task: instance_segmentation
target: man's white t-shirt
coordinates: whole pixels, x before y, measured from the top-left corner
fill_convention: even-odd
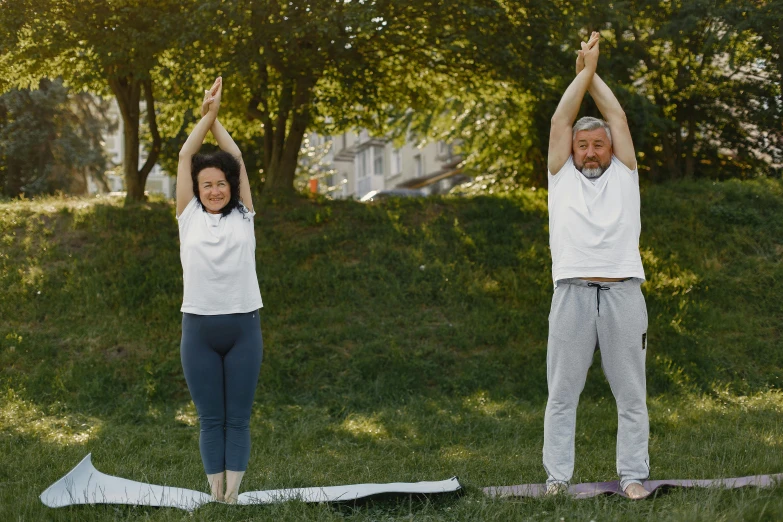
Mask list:
[[[644,273],[639,248],[639,238],[641,230],[639,184],[638,169],[630,170],[614,156],[608,169],[598,178],[591,181],[575,168],[572,155],[558,173],[548,175],[548,193],[550,244],[552,259],[553,280],[556,287],[559,280],[576,277],[638,278],[644,280]]]
[[[254,212],[250,212],[242,205],[242,211],[235,209],[227,216],[205,212],[194,196],[178,218],[180,242],[180,256],[183,269],[184,295],[181,311],[199,315],[218,315],[250,312],[263,307],[256,273],[255,252],[256,245],[253,220]]]

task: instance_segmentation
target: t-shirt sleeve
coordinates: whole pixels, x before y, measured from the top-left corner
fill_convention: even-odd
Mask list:
[[[567,160],[563,166],[557,173],[553,174],[548,171],[548,183],[549,191],[552,191],[559,182],[564,176],[564,174],[573,168],[573,156],[569,156],[568,160]]]
[[[255,216],[257,214],[253,211],[250,211],[244,204],[243,202],[239,201],[239,203],[238,203],[241,208],[241,212],[246,216],[251,218]]]
[[[612,162],[620,172],[622,172],[631,175],[631,176],[637,185],[639,184],[638,163],[636,168],[632,170],[630,169],[615,156],[613,154],[612,158]]]
[[[179,228],[182,229],[191,221],[194,214],[198,207],[197,197],[196,199],[195,195],[191,200],[186,206],[182,213],[177,217]]]

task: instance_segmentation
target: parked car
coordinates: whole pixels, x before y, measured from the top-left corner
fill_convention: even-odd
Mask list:
[[[424,191],[417,189],[396,188],[392,189],[388,189],[377,191],[371,191],[364,195],[360,200],[362,202],[370,202],[377,201],[393,197],[424,197],[427,195]]]

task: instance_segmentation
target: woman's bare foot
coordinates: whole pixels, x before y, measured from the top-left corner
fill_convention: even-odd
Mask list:
[[[240,484],[244,474],[244,472],[228,471],[227,469],[226,474],[226,490],[225,499],[226,503],[233,504],[237,502]]]
[[[213,500],[220,501],[220,502],[224,501],[224,472],[213,474],[208,474],[207,476]]]

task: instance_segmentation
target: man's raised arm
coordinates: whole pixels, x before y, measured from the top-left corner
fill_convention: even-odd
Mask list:
[[[633,142],[625,113],[616,97],[608,86],[598,75],[594,73],[589,91],[597,106],[611,130],[613,153],[625,166],[632,170],[636,169],[637,164]]]
[[[598,74],[594,73],[588,90],[605,120],[609,126],[612,136],[613,153],[624,165],[633,170],[637,165],[634,148],[625,113],[615,95]],[[578,77],[585,67],[584,52],[588,50],[589,44],[583,44],[576,62],[576,72]]]
[[[548,170],[553,175],[559,172],[572,153],[572,128],[585,94],[588,90],[597,66],[599,47],[597,42],[598,34],[594,32],[583,53],[585,66],[571,83],[564,93],[551,120],[549,148],[548,153]]]

